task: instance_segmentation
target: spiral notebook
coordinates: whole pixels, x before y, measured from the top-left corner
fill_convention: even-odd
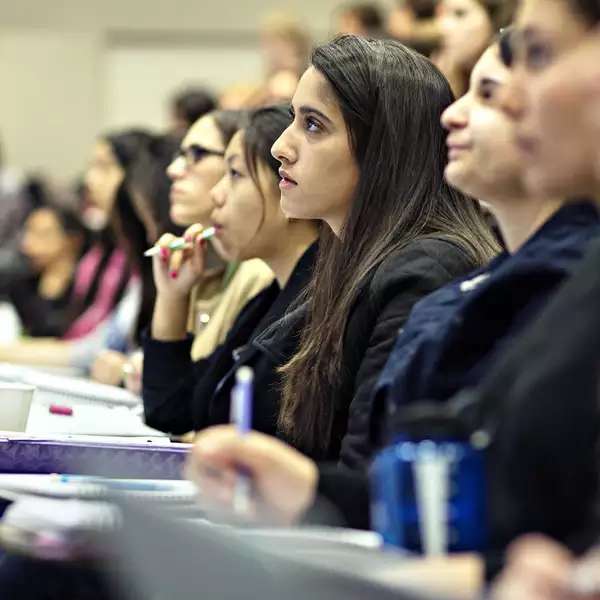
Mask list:
[[[130,498],[136,498],[145,501],[176,503],[192,503],[196,501],[198,490],[194,484],[186,480],[108,478],[91,476],[65,475],[56,474],[44,475],[16,474],[0,474],[0,498],[12,501],[17,500],[22,497],[36,496],[45,498],[91,500],[104,500],[116,492]]]
[[[35,386],[46,397],[51,397],[56,402],[73,400],[80,401],[89,401],[106,405],[111,405],[133,407],[139,406],[141,401],[139,397],[122,388],[101,384],[80,378],[52,374],[32,368],[18,366],[6,363],[0,363],[0,381],[6,381],[24,383]]]

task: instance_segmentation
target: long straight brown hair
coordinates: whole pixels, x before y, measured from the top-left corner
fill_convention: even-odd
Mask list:
[[[328,81],[342,110],[353,152],[360,169],[359,182],[339,239],[327,227],[321,236],[314,275],[306,293],[308,313],[297,353],[283,368],[283,395],[279,418],[279,428],[303,450],[316,454],[328,448],[332,432],[336,397],[344,377],[343,348],[346,325],[357,297],[379,265],[391,254],[420,238],[434,236],[447,239],[462,248],[476,265],[485,263],[499,250],[477,203],[447,185],[443,176],[447,158],[446,135],[440,124],[441,114],[454,100],[446,79],[429,60],[394,41],[343,36],[314,50],[311,63]]]

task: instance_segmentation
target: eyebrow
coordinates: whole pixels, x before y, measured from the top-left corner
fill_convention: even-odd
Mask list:
[[[301,115],[305,115],[310,114],[314,114],[318,116],[329,124],[333,125],[332,120],[323,113],[313,107],[309,106],[302,106],[298,109]]]
[[[225,159],[228,164],[229,165],[230,165],[238,158],[239,158],[238,154],[232,154]]]
[[[490,85],[494,85],[496,86],[502,84],[499,80],[489,76],[485,76],[480,79],[478,84],[479,86]]]

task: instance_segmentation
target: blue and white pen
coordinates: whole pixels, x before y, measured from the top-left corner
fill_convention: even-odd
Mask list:
[[[251,429],[252,419],[253,387],[254,373],[250,367],[244,366],[236,371],[236,384],[232,392],[232,403],[231,412],[232,419],[241,435],[249,433]],[[234,511],[241,515],[248,515],[250,507],[251,485],[251,478],[247,473],[241,472],[237,479],[234,492],[233,505]]]

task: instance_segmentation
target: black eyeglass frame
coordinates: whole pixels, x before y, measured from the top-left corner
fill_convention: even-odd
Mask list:
[[[193,166],[199,162],[204,158],[208,156],[214,156],[225,157],[225,152],[223,151],[207,148],[199,144],[192,144],[185,148],[181,147],[175,153],[172,160],[174,162],[179,159],[183,158],[187,166]]]

